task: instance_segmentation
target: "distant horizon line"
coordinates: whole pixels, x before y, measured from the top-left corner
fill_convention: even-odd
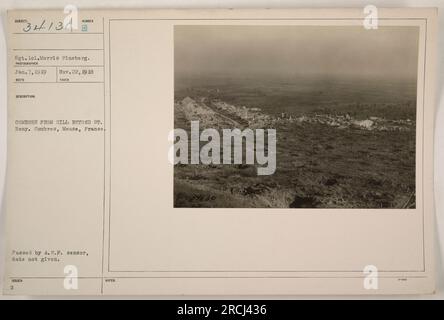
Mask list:
[[[193,73],[195,74],[179,75],[175,74],[174,81],[181,81],[189,79],[195,80],[200,79],[204,80],[210,78],[232,80],[250,80],[261,81],[260,77],[268,77],[264,80],[277,80],[300,79],[306,78],[312,80],[333,80],[337,81],[346,80],[379,81],[391,81],[402,82],[412,84],[416,84],[418,81],[417,77],[391,76],[377,76],[361,75],[363,76],[355,75],[340,74],[335,75],[319,73],[299,74],[290,74],[286,75],[282,74],[278,74],[260,73],[248,75],[230,75],[219,73],[209,73],[205,74],[197,73]]]

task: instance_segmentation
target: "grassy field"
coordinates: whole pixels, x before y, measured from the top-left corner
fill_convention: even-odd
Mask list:
[[[179,207],[252,207],[275,208],[415,208],[415,121],[416,117],[415,84],[363,81],[341,82],[312,80],[296,82],[275,81],[268,83],[249,81],[220,81],[214,80],[202,85],[191,81],[182,81],[180,86],[176,84],[176,104],[179,105],[184,98],[188,97],[201,102],[209,111],[214,110],[213,101],[223,101],[237,107],[260,108],[262,114],[273,120],[269,125],[277,130],[277,171],[271,176],[257,176],[255,165],[175,165],[174,206]],[[350,119],[347,123],[360,120],[377,119],[371,129],[350,125],[340,127],[327,124],[321,121],[322,117],[336,117],[340,119]],[[182,109],[175,109],[175,128],[189,128],[189,119]],[[234,116],[235,121],[245,127],[249,125]],[[278,121],[283,113],[292,120]],[[306,118],[311,121],[294,121],[297,117]],[[224,117],[231,117],[228,112]],[[377,123],[385,124],[378,127]]]

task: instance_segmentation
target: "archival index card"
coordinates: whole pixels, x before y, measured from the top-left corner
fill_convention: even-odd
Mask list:
[[[7,240],[5,294],[141,294],[172,295],[414,294],[434,292],[433,231],[433,146],[436,9],[360,9],[284,10],[79,10],[73,7],[68,10],[38,11],[15,10],[8,12],[8,156],[6,222]]]

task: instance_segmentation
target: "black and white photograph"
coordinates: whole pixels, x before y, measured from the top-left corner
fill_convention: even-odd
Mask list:
[[[235,208],[352,208],[375,209],[384,208],[411,209],[416,207],[415,173],[419,28],[412,26],[382,26],[369,30],[361,26],[239,25],[179,25],[174,27],[174,128],[186,130],[189,143],[181,141],[183,148],[177,148],[176,156],[183,160],[176,162],[174,169],[174,207]],[[239,150],[243,151],[239,162],[234,160],[236,141],[230,138],[229,151],[208,148],[213,161],[192,161],[193,125],[199,130],[211,129],[220,134],[197,141],[202,156],[203,148],[218,139],[214,146],[222,148],[227,146],[223,130],[237,130],[241,133]],[[263,157],[275,166],[266,174],[259,174],[264,162],[257,161],[259,148]],[[248,151],[252,151],[254,161],[248,161]],[[263,133],[262,142],[259,138],[258,133]]]

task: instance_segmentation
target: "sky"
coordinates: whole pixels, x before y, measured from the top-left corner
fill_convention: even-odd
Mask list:
[[[416,80],[417,69],[419,32],[418,27],[380,27],[376,30],[368,30],[360,26],[202,26],[175,26],[174,34],[175,52],[175,75],[179,78],[185,76],[222,76],[226,77],[295,76],[313,75],[338,78],[345,77],[354,77],[374,79],[391,79]]]

